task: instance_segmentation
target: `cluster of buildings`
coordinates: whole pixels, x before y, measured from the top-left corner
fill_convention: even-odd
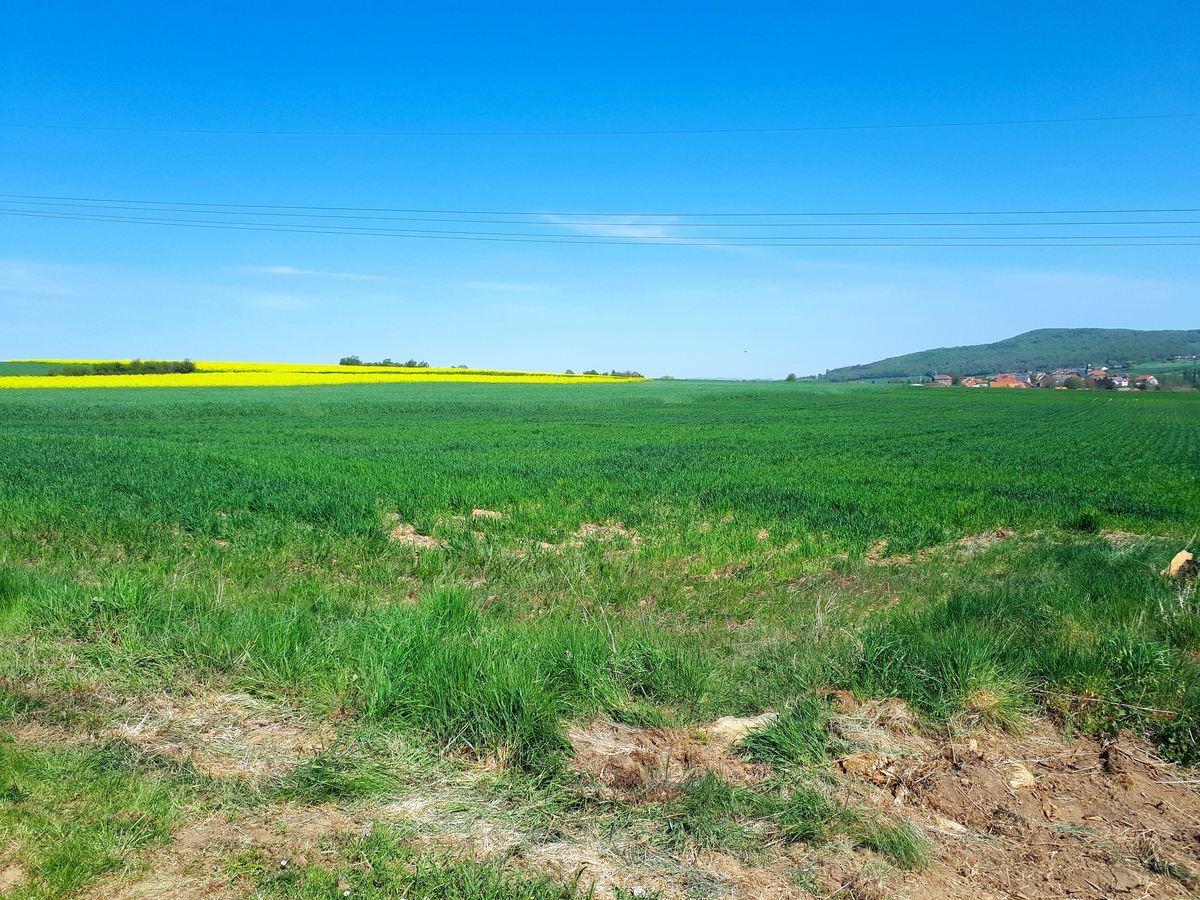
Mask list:
[[[1158,387],[1158,380],[1154,375],[1146,374],[1134,375],[1104,366],[1093,368],[1089,366],[1077,369],[1059,368],[1046,372],[999,373],[988,377],[967,376],[959,378],[946,374],[935,374],[928,386],[950,386],[1004,388],[1050,388],[1067,389],[1069,379],[1075,379],[1084,382],[1087,387],[1118,390],[1151,389]]]

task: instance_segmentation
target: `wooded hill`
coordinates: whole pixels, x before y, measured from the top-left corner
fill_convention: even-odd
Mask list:
[[[1039,371],[1057,368],[1108,365],[1126,365],[1200,353],[1200,330],[1150,330],[1074,328],[1034,330],[994,343],[932,349],[884,359],[875,362],[832,369],[819,376],[821,380],[840,381],[928,376],[936,372],[959,375],[980,375],[1010,371]]]

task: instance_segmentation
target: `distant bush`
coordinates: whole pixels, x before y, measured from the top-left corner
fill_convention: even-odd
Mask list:
[[[1200,389],[1200,369],[1192,369],[1177,373],[1165,373],[1157,375],[1158,383],[1155,389],[1159,391],[1172,391],[1192,389]]]
[[[84,367],[73,366],[51,373],[57,375],[87,375],[152,374],[189,374],[196,371],[195,363],[191,359],[177,360],[145,360],[135,359],[127,363],[119,362],[107,362],[95,363]]]
[[[381,361],[364,363],[357,355],[345,356],[339,360],[339,365],[353,366],[399,367],[414,368],[429,368],[430,364],[426,361],[418,361],[413,359],[403,362],[394,361],[390,358],[386,358]],[[456,366],[453,368],[469,368],[466,366]]]

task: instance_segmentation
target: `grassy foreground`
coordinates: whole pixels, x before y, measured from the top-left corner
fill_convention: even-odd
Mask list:
[[[1175,762],[1200,763],[1200,612],[1194,590],[1158,574],[1176,550],[1195,545],[1200,505],[1200,397],[1187,394],[1129,395],[698,383],[637,383],[589,386],[454,384],[81,392],[13,391],[0,396],[0,874],[10,866],[15,896],[54,897],[142,871],[198,817],[292,816],[296,809],[353,809],[424,792],[474,816],[496,816],[540,846],[579,837],[666,866],[717,850],[756,866],[782,846],[852,848],[889,872],[923,867],[933,853],[928,836],[837,791],[830,761],[846,749],[830,729],[830,691],[904,700],[930,733],[984,727],[1019,730],[1030,715],[1047,715],[1085,733],[1143,732]],[[285,865],[256,851],[232,852],[219,864],[232,889],[299,898],[377,891],[398,896],[563,897],[587,893],[588,883],[528,861],[431,843],[430,826],[393,819]],[[781,715],[737,744],[736,760],[756,777],[709,773],[663,790],[596,792],[573,766],[572,729],[594,720],[688,731],[720,717],[767,711]],[[264,735],[276,709],[325,729],[319,747],[285,767],[283,743],[257,767],[216,765],[171,729],[150,744],[143,725],[171,703],[173,728],[230,728],[194,703],[216,693],[259,711]],[[820,891],[810,862],[792,861],[796,890]]]

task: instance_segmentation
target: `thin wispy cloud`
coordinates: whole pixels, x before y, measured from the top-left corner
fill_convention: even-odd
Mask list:
[[[562,227],[577,233],[595,237],[632,239],[661,242],[677,239],[681,236],[670,229],[671,222],[649,224],[641,223],[631,218],[613,218],[607,221],[575,222],[560,216],[548,215],[545,218],[548,223]]]
[[[244,266],[239,270],[249,273],[282,276],[319,278],[362,281],[381,281],[388,280],[387,276],[366,273],[329,271],[294,267],[285,265],[276,265],[272,266]]]
[[[678,217],[655,217],[661,220],[670,219],[650,224],[644,223],[632,218],[598,217],[586,222],[578,222],[557,216],[549,215],[544,218],[550,224],[557,225],[577,234],[603,239],[620,239],[632,242],[702,246],[720,253],[732,253],[738,255],[762,255],[765,251],[761,248],[721,242],[723,239],[706,235],[703,229],[697,232],[694,228],[685,234],[677,226],[682,220]]]

